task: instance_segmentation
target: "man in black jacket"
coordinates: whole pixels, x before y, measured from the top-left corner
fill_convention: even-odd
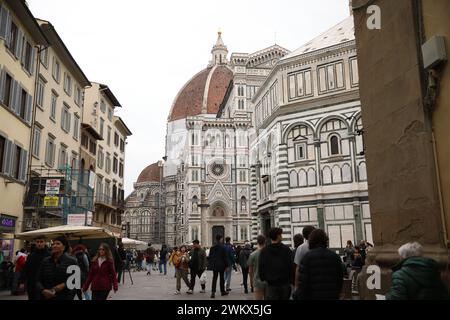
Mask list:
[[[46,248],[45,240],[42,236],[35,239],[35,246],[34,250],[27,258],[27,260],[23,270],[22,271],[23,275],[26,279],[27,292],[29,300],[38,300],[40,295],[36,291],[37,275],[40,267],[44,258],[50,256],[50,252]]]
[[[223,235],[217,235],[216,238],[217,244],[210,249],[208,264],[208,269],[213,271],[213,276],[211,294],[211,298],[215,298],[215,294],[216,290],[218,276],[220,276],[220,288],[222,296],[229,294],[225,289],[224,275],[225,269],[229,266],[228,261],[227,252],[223,244]]]
[[[202,249],[199,243],[199,240],[193,240],[193,248],[190,253],[191,257],[189,263],[191,274],[191,278],[190,287],[187,293],[192,294],[195,286],[195,282],[197,275],[200,279],[202,275],[206,268],[206,255],[205,250]],[[205,284],[201,283],[202,290],[199,292],[204,293],[205,291]]]
[[[70,266],[77,266],[77,260],[69,256],[67,252],[69,248],[69,244],[66,238],[61,236],[54,239],[52,245],[52,251],[51,256],[44,258],[38,273],[36,287],[37,291],[40,295],[40,298],[44,300],[73,300],[75,293],[73,289],[67,287],[67,279],[71,276],[68,272]]]
[[[324,231],[320,229],[315,229],[309,236],[309,250],[301,261],[300,274],[299,280],[300,280],[298,289],[295,295],[295,299],[308,300],[335,300],[339,299],[343,283],[344,271],[344,267],[340,257],[335,253],[328,249],[328,237]]]
[[[282,243],[282,229],[278,228],[272,228],[269,232],[269,236],[271,240],[271,244],[262,249],[259,260],[259,272],[261,281],[266,281],[268,284],[266,294],[266,300],[289,300],[291,292],[291,281],[293,270],[292,264],[293,264],[292,252],[290,248]]]

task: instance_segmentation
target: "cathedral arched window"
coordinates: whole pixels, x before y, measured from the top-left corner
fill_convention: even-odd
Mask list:
[[[230,148],[231,146],[230,142],[230,138],[229,135],[226,135],[225,138],[225,146],[226,148]]]
[[[247,212],[247,201],[245,196],[242,196],[241,199],[241,212]]]
[[[216,137],[216,145],[217,147],[221,147],[221,139],[220,134],[217,134]]]
[[[340,141],[338,136],[336,135],[332,135],[330,138],[330,154],[333,155],[339,155],[340,153]]]
[[[294,170],[293,169],[290,173],[290,186],[291,188],[295,188],[298,187],[298,175],[296,171]]]
[[[197,196],[194,196],[192,200],[192,212],[198,212],[198,200]]]

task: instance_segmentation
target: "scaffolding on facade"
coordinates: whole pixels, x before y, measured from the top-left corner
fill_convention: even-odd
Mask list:
[[[95,174],[89,170],[82,170],[74,169],[68,165],[55,169],[39,165],[37,166],[31,166],[32,173],[29,178],[29,183],[24,204],[25,213],[23,227],[24,231],[27,231],[67,224],[88,225],[92,225],[92,215],[94,199],[94,185]]]

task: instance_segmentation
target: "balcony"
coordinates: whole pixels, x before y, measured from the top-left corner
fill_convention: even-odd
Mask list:
[[[116,207],[113,203],[113,199],[109,196],[105,194],[101,193],[97,193],[95,199],[95,204],[97,205],[101,205],[105,206],[109,208],[116,209]]]

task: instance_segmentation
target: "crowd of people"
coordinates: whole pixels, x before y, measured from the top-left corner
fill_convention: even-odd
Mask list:
[[[264,235],[258,235],[255,247],[247,240],[242,247],[233,245],[230,238],[217,235],[215,245],[210,248],[202,248],[198,240],[194,240],[191,245],[169,248],[163,244],[160,250],[155,250],[151,244],[143,251],[125,249],[121,242],[117,248],[112,248],[106,243],[102,243],[94,254],[90,254],[88,248],[81,243],[71,247],[65,237],[54,238],[49,251],[44,238],[36,238],[30,253],[23,249],[17,252],[14,261],[14,273],[12,279],[12,294],[18,294],[21,290],[27,293],[29,300],[72,300],[76,297],[80,300],[107,300],[112,290],[116,292],[125,271],[129,272],[132,265],[136,271],[147,271],[146,276],[152,276],[152,271],[167,275],[167,264],[175,267],[175,295],[181,294],[182,279],[187,288],[186,294],[193,294],[197,280],[200,284],[200,293],[206,293],[207,277],[206,270],[212,271],[211,290],[210,298],[215,298],[218,280],[221,296],[228,295],[231,290],[231,279],[234,271],[241,274],[244,295],[251,291],[255,300],[341,300],[344,279],[352,270],[359,272],[366,262],[366,254],[374,246],[363,240],[356,246],[349,240],[341,256],[328,248],[329,240],[325,231],[311,226],[304,227],[301,234],[294,235],[294,249],[282,244],[282,228],[273,228],[269,231],[267,240]],[[400,263],[393,268],[392,285],[385,299],[449,299],[448,292],[440,277],[439,267],[436,261],[422,256],[422,246],[416,242],[404,244],[398,251],[401,258]],[[79,266],[81,287],[77,289],[67,288],[67,281],[70,276],[68,271],[71,266]]]

